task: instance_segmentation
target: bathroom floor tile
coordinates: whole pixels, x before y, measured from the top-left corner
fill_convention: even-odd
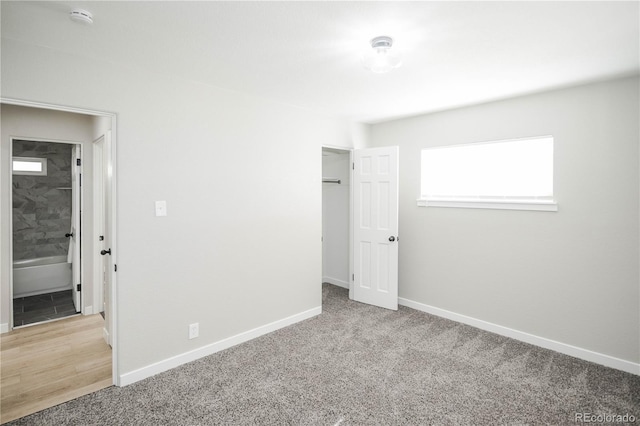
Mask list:
[[[71,304],[59,305],[55,306],[56,315],[57,314],[76,314],[76,309],[72,302]]]
[[[30,312],[37,311],[49,308],[53,309],[54,305],[52,301],[34,301],[29,303],[25,303],[23,306],[23,311],[26,312]]]
[[[55,302],[62,300],[71,300],[72,296],[72,290],[64,290],[66,291],[54,292],[56,293],[51,293],[52,300]]]
[[[14,327],[24,325],[56,319],[63,318],[77,313],[73,302],[71,290],[57,292],[14,299],[13,303],[14,307]]]
[[[16,312],[23,312],[24,305],[23,304],[22,298],[14,300],[13,305],[13,311]]]
[[[44,294],[26,297],[24,298],[24,302],[27,303],[49,302],[53,301],[51,292],[48,294]]]

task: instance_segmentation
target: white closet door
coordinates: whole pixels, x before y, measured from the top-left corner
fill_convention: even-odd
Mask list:
[[[353,188],[354,228],[354,300],[388,309],[397,310],[398,302],[398,173],[398,146],[354,150]]]

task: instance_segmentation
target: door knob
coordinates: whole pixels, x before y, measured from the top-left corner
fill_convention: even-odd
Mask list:
[[[390,242],[394,242],[395,241],[395,237],[394,236],[390,236],[389,239]]]
[[[67,233],[66,232],[65,237],[69,238],[67,237],[73,237],[73,233]]]
[[[111,255],[111,249],[107,249],[109,250],[101,250],[100,254],[102,255],[106,255],[107,254]]]

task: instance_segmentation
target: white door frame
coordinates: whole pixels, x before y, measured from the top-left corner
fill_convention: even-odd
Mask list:
[[[84,152],[82,144],[75,144],[72,149],[73,156],[71,165],[72,181],[72,216],[71,227],[72,233],[70,244],[73,244],[72,277],[72,291],[74,302],[77,311],[86,314],[89,306],[82,290],[78,290],[78,284],[82,285],[86,281],[84,277],[86,269],[83,264],[86,260],[82,255],[82,241],[85,237],[82,227],[83,222],[84,202],[82,180],[84,161]],[[78,159],[81,165],[76,164]],[[74,215],[78,214],[77,219]]]
[[[113,269],[116,265],[114,260],[109,256],[102,255],[102,250],[111,248],[111,237],[114,233],[108,234],[108,221],[110,216],[106,210],[108,204],[106,200],[109,194],[105,190],[105,186],[114,179],[112,174],[109,178],[109,156],[108,151],[111,145],[112,137],[112,131],[108,130],[93,141],[93,188],[94,226],[92,238],[96,244],[93,250],[94,307],[96,313],[104,310],[105,320],[105,326],[103,330],[103,336],[106,343],[113,346],[113,335],[111,331],[114,327],[111,306],[113,302],[110,293],[105,293],[110,290],[110,286],[105,290],[104,281],[113,282]],[[103,276],[106,271],[107,277]]]
[[[4,104],[81,114],[107,118],[111,120],[111,139],[109,157],[111,161],[110,168],[112,178],[110,190],[112,202],[110,208],[111,217],[110,236],[112,253],[111,258],[111,265],[116,265],[117,261],[117,200],[116,157],[117,114],[110,112],[84,109],[51,104],[0,97],[0,103]],[[111,284],[110,288],[111,312],[112,369],[112,384],[120,386],[118,363],[118,333],[117,324],[118,306],[117,275],[111,271]],[[9,237],[10,241],[9,250],[9,278],[11,283],[13,282],[12,260],[12,224],[10,220],[9,227]],[[10,329],[13,327],[13,314],[11,305]],[[12,215],[12,206],[9,202],[9,215]],[[12,178],[10,173],[10,187],[12,187]],[[12,154],[12,147],[10,147],[10,157]],[[13,289],[11,284],[11,297]]]
[[[94,247],[93,254],[93,262],[94,266],[93,275],[93,289],[94,293],[93,304],[95,313],[102,312],[104,303],[103,292],[103,274],[102,267],[103,258],[99,251],[104,248],[100,241],[100,237],[104,231],[103,223],[104,217],[104,198],[103,151],[105,148],[105,134],[92,141],[93,153],[93,224],[94,226],[92,238],[94,242],[98,242],[97,247]],[[99,143],[103,143],[98,150]]]
[[[349,274],[348,278],[349,288],[349,299],[353,299],[353,287],[354,285],[353,276],[354,271],[353,254],[353,181],[352,174],[353,176],[353,169],[350,169],[349,190],[349,228],[348,232],[349,244]],[[352,148],[323,144],[321,148],[324,149],[330,149],[337,150],[349,153],[349,165],[353,165],[353,152],[354,148]]]

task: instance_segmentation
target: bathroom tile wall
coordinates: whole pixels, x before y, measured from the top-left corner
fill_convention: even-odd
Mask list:
[[[71,190],[62,188],[71,188],[71,160],[72,144],[25,141],[13,141],[13,157],[26,157],[47,158],[47,176],[35,176],[13,175],[13,252],[14,260],[38,258],[47,256],[68,255],[69,239],[64,235],[70,231],[71,221]]]

